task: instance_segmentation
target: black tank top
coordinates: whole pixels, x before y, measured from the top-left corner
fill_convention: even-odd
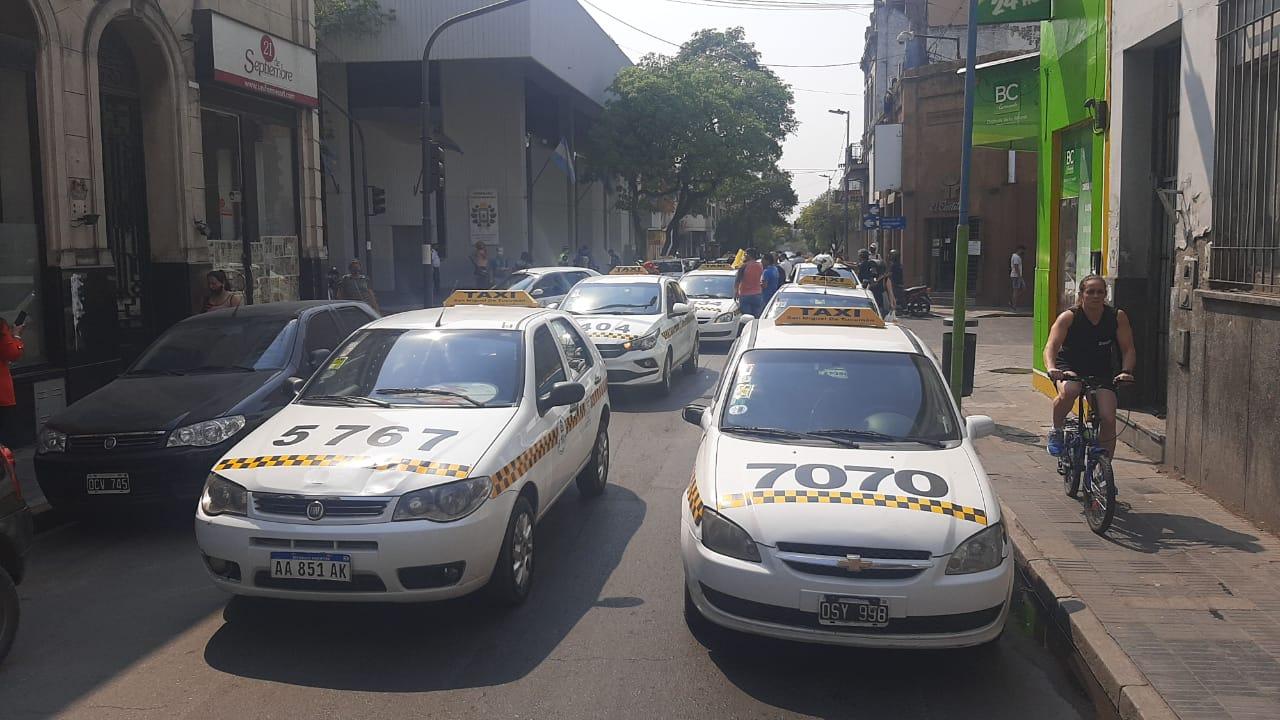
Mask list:
[[[1084,377],[1110,378],[1113,374],[1114,355],[1117,342],[1117,311],[1109,306],[1104,306],[1102,316],[1096,325],[1091,322],[1082,308],[1078,307],[1071,309],[1074,316],[1065,341],[1057,356],[1057,364],[1060,369],[1072,371]]]

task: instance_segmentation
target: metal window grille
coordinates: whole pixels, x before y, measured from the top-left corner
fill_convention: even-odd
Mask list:
[[[1280,0],[1227,0],[1220,5],[1218,44],[1217,128],[1215,155],[1214,224],[1216,238],[1211,251],[1211,280],[1214,286],[1258,293],[1280,294]]]

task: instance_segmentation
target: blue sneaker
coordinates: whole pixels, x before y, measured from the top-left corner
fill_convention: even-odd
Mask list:
[[[1064,444],[1063,433],[1061,429],[1054,429],[1048,434],[1047,441],[1047,448],[1048,452],[1051,456],[1058,457],[1062,455],[1064,450]]]

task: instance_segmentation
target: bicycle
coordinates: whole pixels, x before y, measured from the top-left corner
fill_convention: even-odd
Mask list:
[[[1116,504],[1116,488],[1111,459],[1099,441],[1100,431],[1100,419],[1095,411],[1097,390],[1109,388],[1109,383],[1097,377],[1082,377],[1069,374],[1063,379],[1082,383],[1083,389],[1078,400],[1076,415],[1067,419],[1063,429],[1063,452],[1058,458],[1058,473],[1063,476],[1067,497],[1080,499],[1084,505],[1086,521],[1093,533],[1104,535],[1113,521]],[[1082,475],[1085,479],[1083,497],[1080,493]]]

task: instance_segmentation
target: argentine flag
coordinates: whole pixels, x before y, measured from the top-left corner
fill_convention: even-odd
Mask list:
[[[551,158],[555,163],[568,177],[574,184],[578,183],[571,153],[566,142],[563,138],[556,147]]]

